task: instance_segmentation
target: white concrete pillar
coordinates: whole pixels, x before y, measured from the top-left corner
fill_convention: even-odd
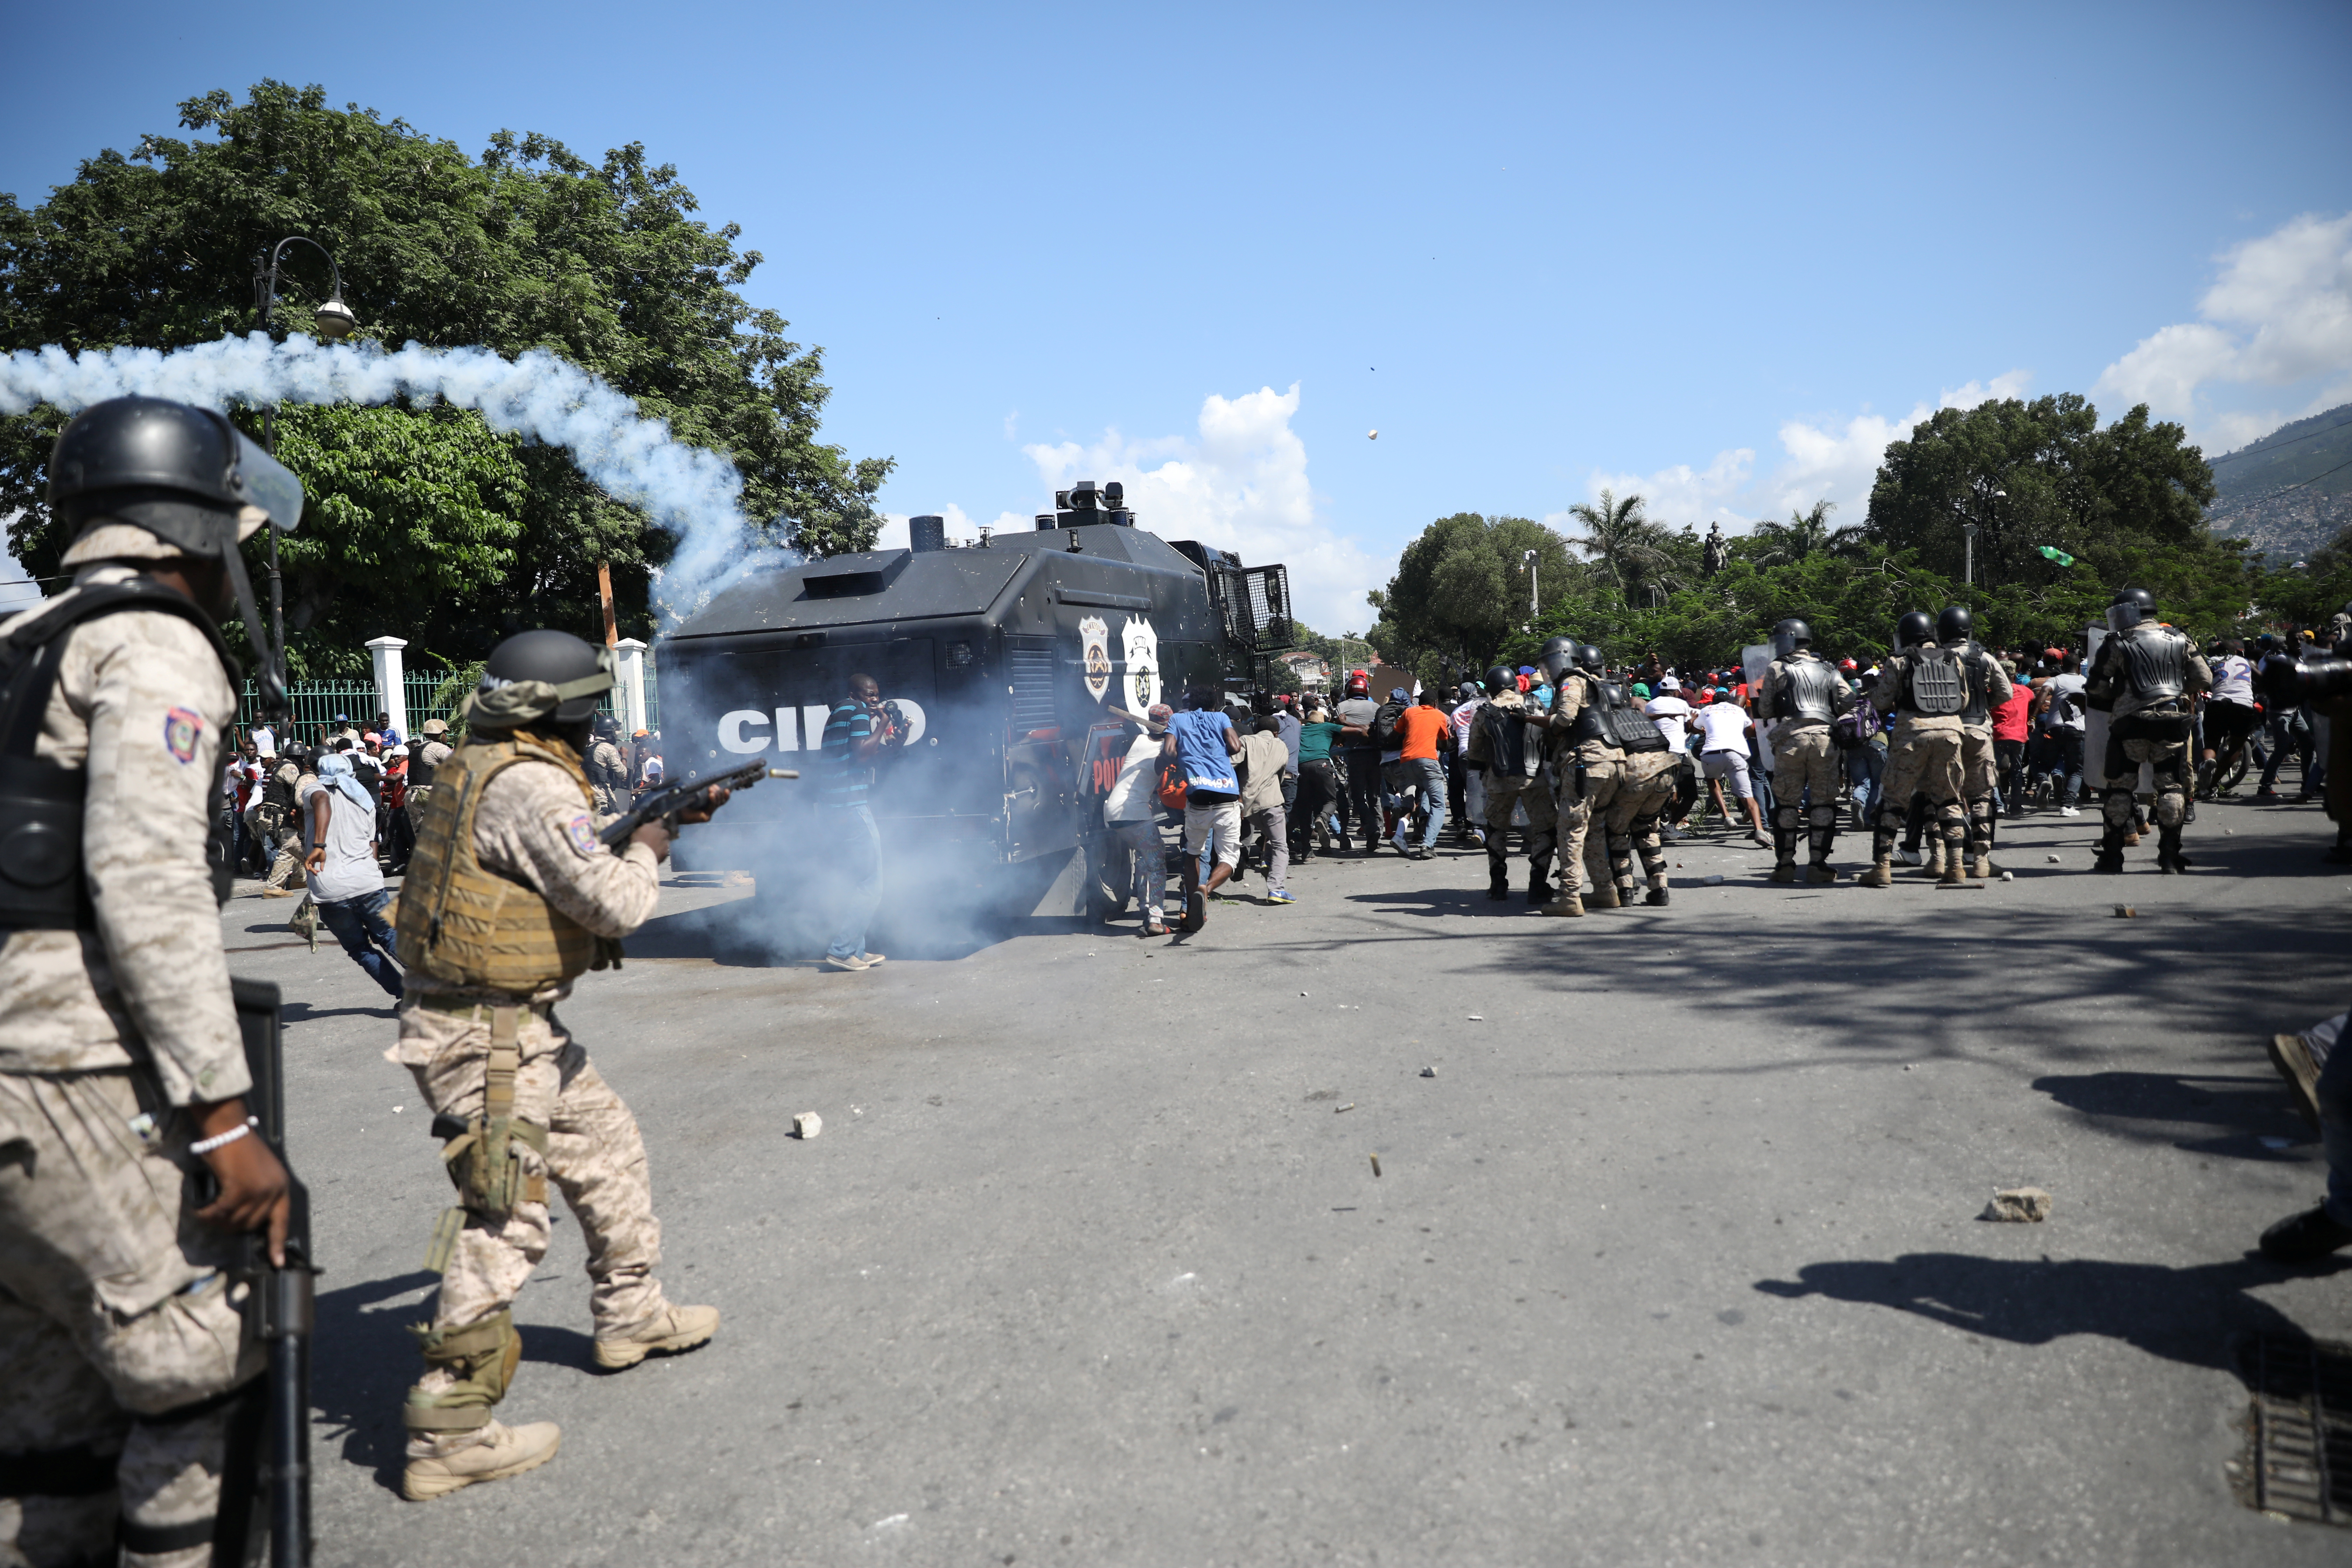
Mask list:
[[[407,640],[388,636],[371,639],[365,645],[372,653],[375,685],[379,695],[378,709],[389,714],[391,722],[405,741],[412,737],[405,709],[403,654]],[[373,714],[356,716],[363,729],[373,719]]]
[[[639,638],[622,638],[615,645],[621,716],[624,736],[634,735],[636,731],[647,728],[645,689],[645,656],[648,646]]]

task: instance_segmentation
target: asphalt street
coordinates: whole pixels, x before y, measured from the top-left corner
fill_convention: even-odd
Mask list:
[[[569,1215],[518,1310],[525,1359],[502,1415],[562,1423],[562,1452],[540,1472],[416,1506],[395,1493],[429,1230],[450,1196],[383,995],[328,940],[312,954],[249,888],[224,913],[234,970],[285,984],[293,1156],[314,1190],[322,1279],[316,1379],[322,1564],[2243,1563],[2344,1563],[2352,1533],[2265,1518],[2237,1497],[2248,1403],[2231,1338],[2271,1327],[2352,1340],[2346,1271],[2290,1273],[2250,1253],[2262,1227],[2318,1196],[2319,1151],[2264,1058],[2263,1038],[2342,1010],[2352,992],[2352,871],[2317,863],[2330,830],[2316,810],[2204,805],[2186,879],[2156,875],[2151,840],[2120,879],[2089,873],[2094,816],[2003,825],[2005,882],[1947,891],[1909,872],[1890,890],[1769,885],[1767,851],[1713,840],[1675,845],[1673,905],[1549,921],[1486,900],[1482,858],[1324,859],[1294,874],[1295,908],[1226,903],[1187,942],[1045,920],[989,943],[851,975],[761,963],[719,932],[749,889],[683,879],[618,973],[588,975],[562,1014],[638,1115],[650,1150],[672,1296],[724,1310],[709,1347],[609,1377],[593,1371],[580,1234]],[[2056,1196],[2046,1224],[1980,1221],[1993,1189],[2030,1182]],[[788,1136],[799,1111],[823,1115],[819,1139]]]

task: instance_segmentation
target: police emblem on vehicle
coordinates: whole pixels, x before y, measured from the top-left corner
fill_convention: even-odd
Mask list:
[[[1158,637],[1148,617],[1131,616],[1121,629],[1126,668],[1125,686],[1130,710],[1139,713],[1160,700],[1161,689],[1157,655]]]
[[[1081,620],[1078,626],[1082,644],[1086,687],[1095,700],[1101,702],[1106,697],[1111,679],[1112,668],[1108,644],[1108,627],[1100,616],[1089,616]]]
[[[169,710],[164,719],[163,737],[167,749],[177,761],[184,764],[194,760],[203,731],[202,716],[186,709],[174,707]]]

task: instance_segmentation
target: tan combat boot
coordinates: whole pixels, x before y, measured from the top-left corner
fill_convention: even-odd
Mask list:
[[[1963,857],[1956,853],[1947,859],[1937,879],[1937,886],[1942,887],[1966,886],[1968,881],[1963,862]]]
[[[1807,873],[1807,882],[1815,885],[1826,885],[1835,882],[1838,872],[1825,861],[1811,863]]]
[[[1548,916],[1565,917],[1581,917],[1586,911],[1580,891],[1574,889],[1562,889],[1551,902],[1542,906],[1540,912]]]
[[[1797,871],[1793,862],[1777,864],[1768,879],[1772,882],[1778,884],[1794,884],[1797,880]]]
[[[1870,869],[1859,875],[1856,879],[1858,886],[1879,889],[1891,888],[1893,880],[1892,861],[1886,858],[1875,860]]]
[[[1929,875],[1940,877],[1945,868],[1946,855],[1944,845],[1939,837],[1927,841],[1922,866],[1923,870]]]
[[[1614,909],[1620,907],[1619,891],[1612,881],[1598,881],[1586,906],[1591,909]]]
[[[1997,874],[1989,854],[1971,858],[1968,868],[1968,877],[1977,879],[1990,879]]]
[[[635,1329],[609,1337],[600,1335],[595,1339],[593,1358],[597,1367],[613,1372],[634,1366],[651,1355],[666,1355],[685,1352],[708,1342],[714,1335],[719,1321],[719,1310],[706,1306],[667,1306],[663,1313]]]
[[[430,1500],[472,1484],[503,1479],[534,1469],[553,1458],[560,1445],[560,1429],[554,1422],[538,1422],[512,1427],[494,1421],[478,1430],[480,1439],[446,1453],[435,1452],[420,1457],[414,1451],[417,1447],[437,1449],[449,1438],[414,1440],[402,1481],[403,1495],[411,1501]]]

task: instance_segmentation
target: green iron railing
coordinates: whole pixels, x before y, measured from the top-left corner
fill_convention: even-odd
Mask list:
[[[309,742],[338,714],[345,714],[359,728],[365,730],[383,706],[373,679],[343,679],[290,682],[289,695],[292,713],[291,736]],[[455,702],[438,700],[450,677],[445,671],[403,671],[407,721],[413,733],[429,720],[455,721]],[[240,732],[249,730],[261,720],[257,685],[247,679],[241,693],[237,723]],[[656,674],[648,656],[645,681],[647,728],[658,732],[660,728]],[[617,689],[601,706],[606,713],[619,712]]]

